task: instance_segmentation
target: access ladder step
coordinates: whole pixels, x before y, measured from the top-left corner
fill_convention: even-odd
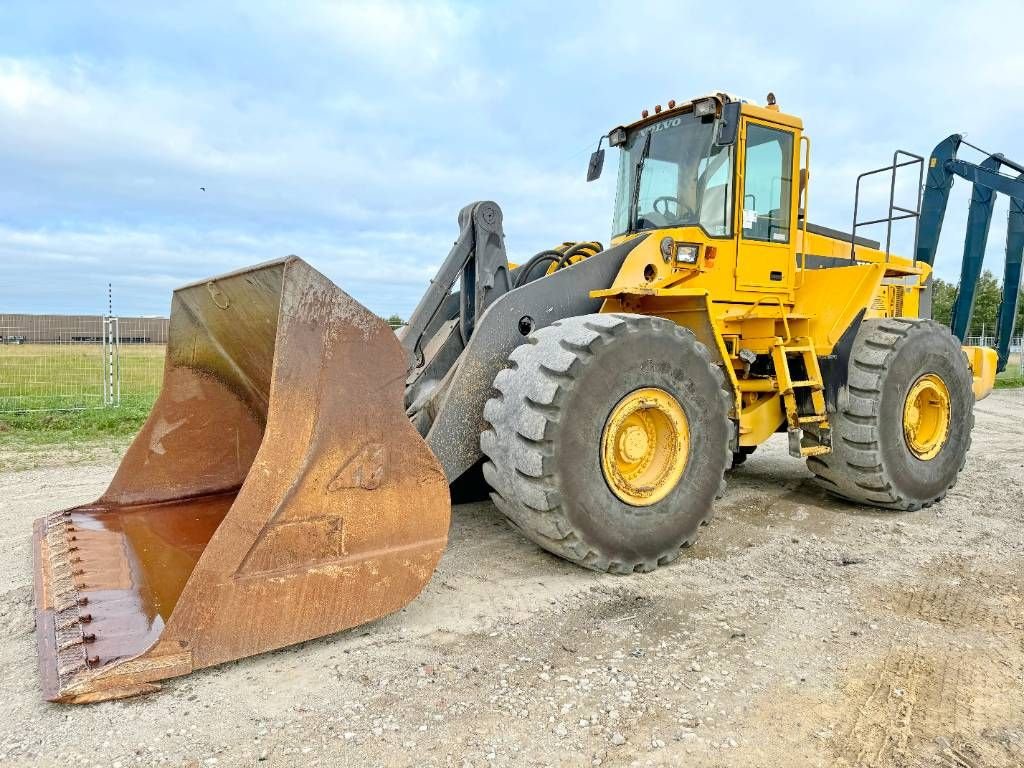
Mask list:
[[[803,458],[831,453],[832,447],[831,431],[825,428],[820,434],[810,433],[813,441],[809,444],[804,444],[804,430],[800,428],[789,428],[788,433],[790,455],[796,458]]]
[[[798,416],[799,423],[804,424],[810,424],[826,422],[828,417],[827,414],[818,414],[814,415]]]
[[[830,446],[822,445],[803,447],[800,451],[800,457],[802,458],[827,454],[832,450]]]

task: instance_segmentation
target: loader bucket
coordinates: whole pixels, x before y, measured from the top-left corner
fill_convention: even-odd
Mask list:
[[[106,492],[97,501],[36,520],[34,541],[37,636],[44,696],[51,701],[85,702],[119,698],[156,689],[155,681],[328,634],[377,619],[408,604],[427,583],[446,543],[450,509],[448,486],[439,463],[405,416],[402,401],[407,359],[390,327],[301,260],[291,257],[178,289],[174,294],[162,392]]]

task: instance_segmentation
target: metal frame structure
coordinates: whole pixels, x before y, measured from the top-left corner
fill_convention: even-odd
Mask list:
[[[1011,198],[1008,219],[1002,298],[997,318],[996,345],[998,354],[997,371],[1003,371],[1007,363],[1021,281],[1021,264],[1024,251],[1024,166],[1013,161],[998,153],[990,154],[966,142],[961,134],[953,134],[938,144],[931,155],[922,202],[915,253],[916,259],[930,265],[934,262],[950,190],[956,177],[969,181],[973,186],[959,285],[951,325],[952,333],[962,340],[968,333],[973,309],[977,282],[981,272],[996,193],[1003,193]],[[987,155],[981,163],[974,163],[957,158],[957,151],[963,143]],[[1013,177],[999,172],[1002,167],[1013,169],[1019,176]]]

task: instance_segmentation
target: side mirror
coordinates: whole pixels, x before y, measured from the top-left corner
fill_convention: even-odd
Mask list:
[[[716,145],[721,146],[731,146],[736,142],[740,120],[740,108],[741,106],[739,102],[728,102],[723,106],[715,141]]]
[[[605,150],[600,148],[591,154],[588,167],[587,176],[587,182],[594,181],[600,177],[603,169]]]

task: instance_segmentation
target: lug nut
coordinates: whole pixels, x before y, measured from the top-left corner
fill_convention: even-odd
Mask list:
[[[92,621],[92,616],[89,612],[84,614],[80,615],[79,620],[82,623],[88,623]]]
[[[83,596],[84,597],[79,597],[77,600],[77,604],[80,606],[85,606],[88,602],[88,598]]]
[[[95,634],[89,633],[87,634],[83,634],[83,642],[87,643],[91,643],[95,641]]]
[[[99,662],[99,657],[95,655],[93,656],[87,657],[87,664],[90,666],[96,666]]]

